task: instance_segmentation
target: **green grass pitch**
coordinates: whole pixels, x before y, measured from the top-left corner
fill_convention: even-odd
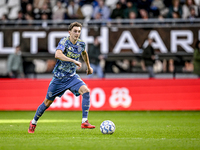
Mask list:
[[[142,150],[200,150],[200,111],[189,112],[187,111],[170,112],[162,111],[120,112],[102,112],[90,111],[89,116],[89,123],[96,125],[96,129],[80,129],[81,121],[81,112],[58,111],[46,111],[39,121],[36,130],[34,134],[27,133],[30,120],[34,117],[35,112],[29,111],[25,112],[18,111],[14,112],[0,111],[0,150],[72,150],[70,149],[79,150],[135,150],[133,149]],[[115,134],[110,135],[103,135],[100,131],[99,127],[102,121],[109,120],[114,122],[116,126]]]

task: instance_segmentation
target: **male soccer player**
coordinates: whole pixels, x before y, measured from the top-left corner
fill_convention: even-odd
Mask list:
[[[79,22],[74,22],[69,25],[69,32],[70,36],[68,37],[63,37],[60,41],[56,49],[55,56],[57,60],[57,62],[53,70],[54,76],[52,80],[49,85],[46,97],[43,103],[38,107],[34,117],[32,121],[31,119],[30,125],[28,131],[30,133],[34,133],[38,119],[39,119],[47,108],[51,105],[54,100],[56,96],[62,96],[66,90],[70,90],[73,94],[77,96],[82,95],[82,121],[81,128],[86,129],[86,128],[90,129],[94,129],[95,127],[88,122],[88,115],[90,103],[90,92],[88,88],[84,82],[80,79],[79,75],[76,74],[76,67],[80,68],[82,64],[78,61],[80,56],[81,55],[87,66],[87,71],[86,69],[87,75],[88,75],[93,73],[93,69],[90,66],[88,55],[85,49],[85,43],[81,40],[79,38],[81,31],[82,26]]]

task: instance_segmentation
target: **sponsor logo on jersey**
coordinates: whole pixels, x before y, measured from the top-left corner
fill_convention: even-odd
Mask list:
[[[73,47],[71,47],[67,48],[71,51],[74,51]]]

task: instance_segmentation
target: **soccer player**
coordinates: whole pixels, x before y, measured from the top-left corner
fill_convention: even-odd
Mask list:
[[[63,37],[60,41],[56,49],[55,56],[57,60],[57,62],[53,70],[54,76],[49,85],[45,100],[42,104],[38,107],[34,117],[33,120],[30,121],[30,125],[28,131],[30,133],[34,133],[38,119],[39,119],[47,108],[51,105],[54,100],[56,96],[62,96],[66,90],[70,90],[73,94],[77,96],[82,95],[82,121],[81,128],[86,129],[86,128],[90,129],[94,129],[96,127],[88,122],[88,115],[90,104],[90,92],[88,88],[84,82],[81,79],[77,73],[76,75],[76,68],[78,67],[80,68],[82,64],[78,61],[80,56],[81,55],[87,66],[87,71],[86,69],[87,75],[88,75],[93,73],[93,69],[90,66],[88,55],[85,49],[85,43],[81,40],[79,38],[81,32],[82,26],[79,22],[74,22],[69,25],[69,37]]]

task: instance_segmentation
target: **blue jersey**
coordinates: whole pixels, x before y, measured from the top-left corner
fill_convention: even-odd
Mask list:
[[[85,44],[82,40],[78,39],[79,40],[75,43],[77,44],[72,44],[68,37],[63,37],[60,41],[56,49],[57,50],[62,50],[63,54],[68,57],[77,61],[78,61],[81,54],[85,49]],[[65,61],[62,61],[58,59],[53,71],[55,77],[59,78],[68,77],[72,76],[76,74],[76,67],[77,67],[74,63]]]

